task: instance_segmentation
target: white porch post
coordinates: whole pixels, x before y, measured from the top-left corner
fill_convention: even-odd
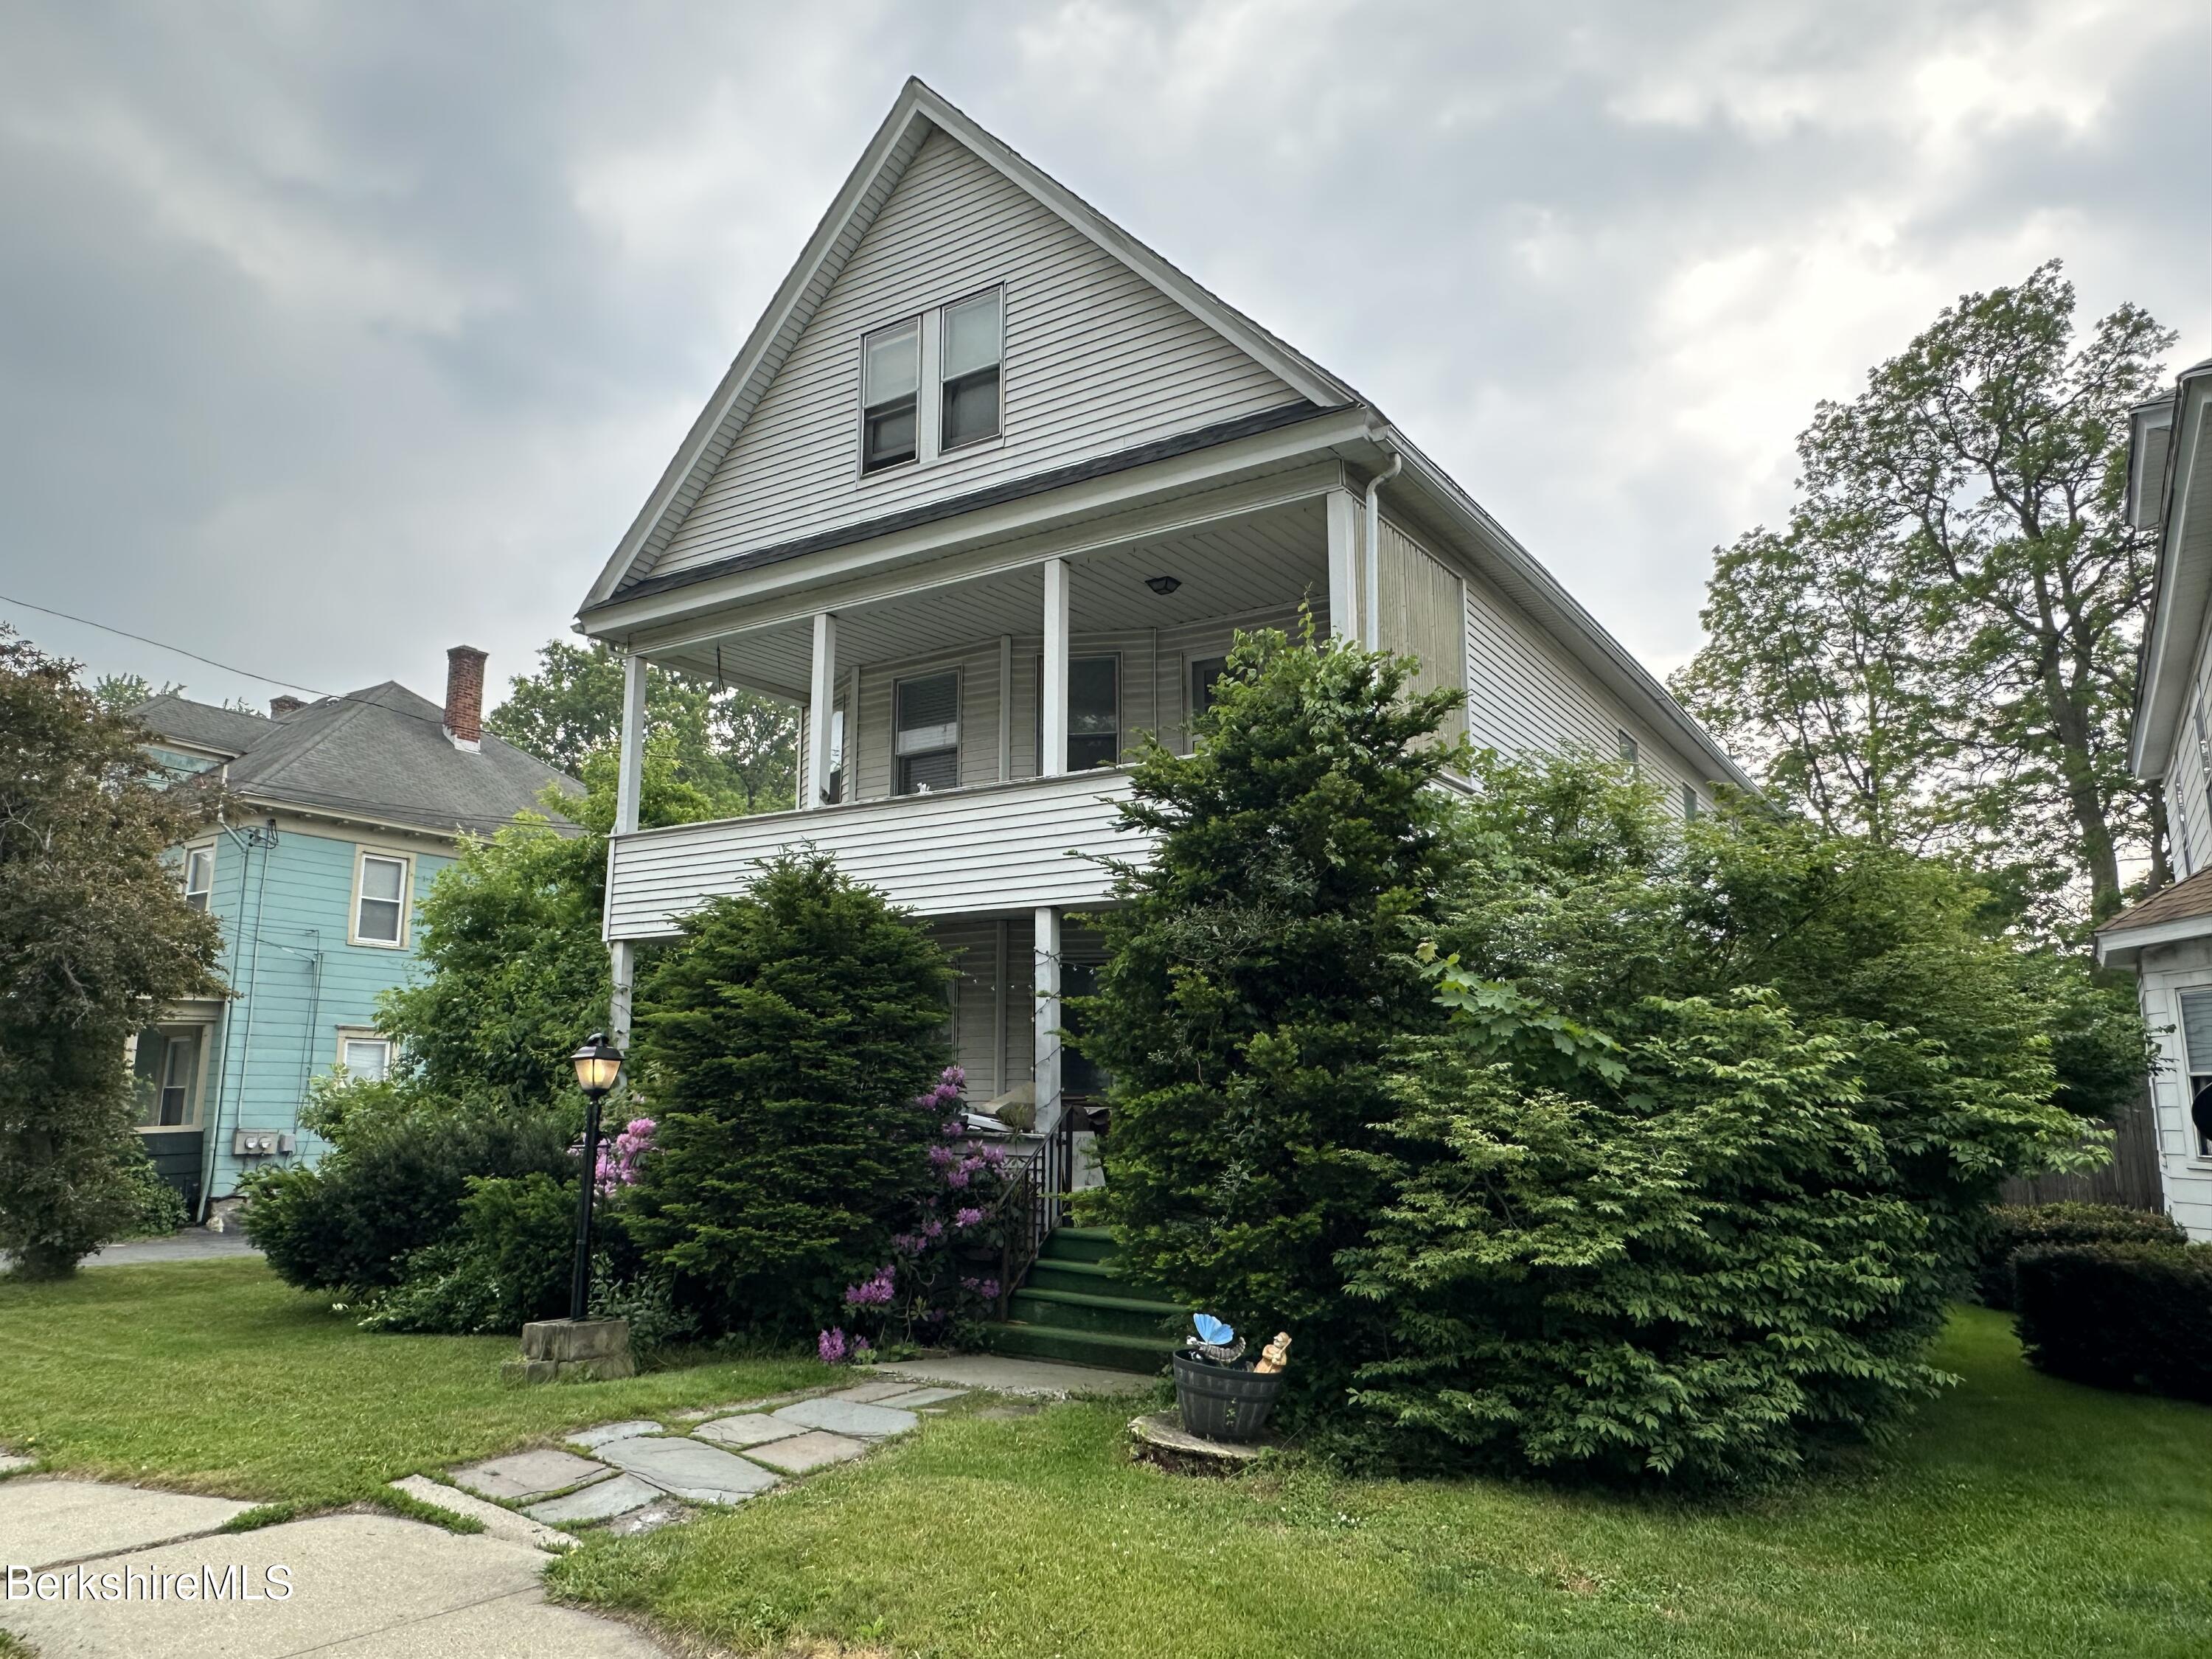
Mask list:
[[[1061,1108],[1061,1049],[1060,1039],[1061,913],[1056,907],[1038,907],[1035,913],[1035,946],[1034,964],[1036,1003],[1035,1127],[1038,1133],[1047,1133],[1058,1123]]]
[[[808,734],[807,784],[801,806],[816,810],[826,803],[831,776],[831,748],[836,688],[836,617],[824,611],[814,616]]]
[[[1359,507],[1356,498],[1346,489],[1332,489],[1326,495],[1328,583],[1329,633],[1334,639],[1360,639],[1359,619],[1358,543]]]
[[[1043,646],[1040,694],[1042,752],[1037,768],[1039,776],[1057,776],[1068,770],[1070,600],[1067,561],[1056,558],[1044,562]]]
[[[623,693],[614,836],[632,834],[638,829],[641,806],[642,751],[646,736],[647,665],[642,655],[633,653],[625,657]],[[627,1050],[632,1025],[635,945],[627,939],[610,942],[611,990],[608,1037],[616,1048]],[[609,858],[611,879],[614,848],[611,839]]]

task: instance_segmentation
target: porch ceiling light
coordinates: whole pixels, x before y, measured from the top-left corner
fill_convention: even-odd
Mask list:
[[[1158,575],[1146,579],[1146,585],[1155,593],[1164,597],[1173,594],[1182,585],[1179,579],[1171,575]]]
[[[594,1103],[612,1091],[618,1080],[624,1060],[623,1052],[609,1043],[603,1033],[594,1033],[571,1058],[579,1087]]]

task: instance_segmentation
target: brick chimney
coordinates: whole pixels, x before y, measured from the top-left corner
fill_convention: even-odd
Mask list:
[[[473,752],[480,748],[484,666],[488,653],[471,646],[459,645],[448,650],[448,673],[443,726],[447,735],[457,748]]]
[[[270,699],[269,710],[271,719],[280,719],[305,706],[303,700],[298,697],[288,695],[280,695]]]

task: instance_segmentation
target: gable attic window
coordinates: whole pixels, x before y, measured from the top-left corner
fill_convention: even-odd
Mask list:
[[[896,793],[902,795],[932,793],[957,787],[959,729],[957,673],[948,672],[898,681],[896,694]]]
[[[945,307],[942,314],[940,449],[945,451],[996,438],[1000,431],[1000,370],[1003,354],[1002,291],[995,289]]]
[[[911,319],[871,333],[863,340],[861,471],[864,474],[916,459],[920,325]]]

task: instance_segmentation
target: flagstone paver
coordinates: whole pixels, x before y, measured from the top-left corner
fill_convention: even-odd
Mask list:
[[[724,1418],[697,1425],[692,1431],[693,1436],[730,1448],[741,1449],[805,1432],[801,1425],[767,1413],[747,1413]]]
[[[778,1476],[729,1452],[692,1439],[666,1437],[634,1438],[613,1442],[599,1449],[609,1462],[642,1478],[669,1494],[694,1502],[720,1505],[733,1504],[778,1484]]]
[[[829,1395],[830,1399],[856,1403],[873,1403],[893,1395],[908,1391],[910,1385],[898,1380],[872,1382],[836,1392]]]
[[[600,1425],[565,1436],[568,1443],[595,1449],[614,1440],[659,1434],[663,1427],[658,1421],[633,1419]]]
[[[789,1475],[799,1475],[860,1455],[869,1448],[866,1442],[822,1431],[817,1431],[751,1448],[745,1455],[750,1458]]]
[[[1157,1379],[1147,1376],[996,1354],[959,1353],[924,1356],[916,1359],[881,1363],[872,1368],[883,1378],[904,1378],[913,1385],[939,1384],[1024,1397],[1060,1399],[1080,1396],[1130,1395],[1149,1392]]]
[[[545,1497],[607,1476],[611,1472],[605,1464],[558,1449],[541,1449],[507,1455],[453,1471],[455,1483],[483,1497],[508,1500],[526,1500]]]
[[[390,1482],[392,1488],[431,1506],[479,1522],[489,1536],[556,1553],[574,1548],[578,1540],[565,1532],[495,1503],[418,1475]]]
[[[0,1450],[0,1474],[31,1467],[38,1460],[21,1455]]]
[[[920,1421],[911,1412],[837,1399],[805,1400],[779,1409],[775,1414],[784,1420],[806,1427],[867,1438],[885,1437],[909,1432]]]
[[[912,1410],[935,1406],[963,1397],[968,1390],[954,1388],[932,1387],[915,1389],[880,1398],[876,1403],[897,1409]]]
[[[622,1474],[565,1495],[530,1505],[523,1512],[536,1521],[556,1527],[608,1521],[655,1504],[664,1496],[659,1488],[634,1474]]]

